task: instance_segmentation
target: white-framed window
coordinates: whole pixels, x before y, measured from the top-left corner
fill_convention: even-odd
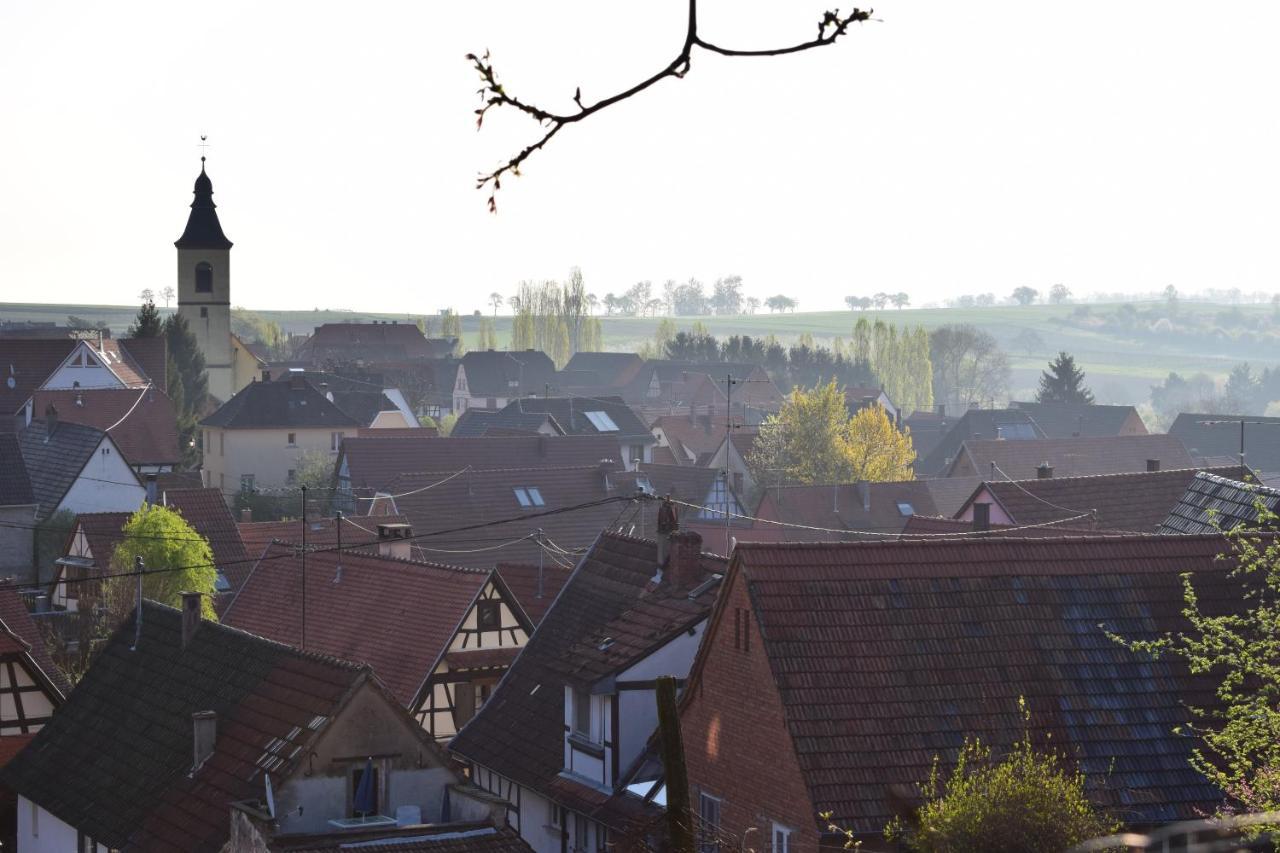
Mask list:
[[[700,517],[709,519],[714,518],[724,519],[726,511],[731,514],[737,512],[738,508],[727,488],[725,476],[722,472],[717,476],[707,497],[706,506],[700,513]]]
[[[594,734],[592,707],[592,698],[590,692],[583,688],[574,688],[572,693],[573,701],[572,715],[573,723],[573,733],[590,741],[595,741]]]
[[[719,837],[721,822],[721,810],[722,800],[704,792],[699,793],[699,823],[698,827],[699,845],[701,853],[717,853],[719,846]]]
[[[772,825],[772,853],[790,853],[790,842],[793,831],[792,829],[775,822]]]
[[[548,826],[553,829],[559,830],[562,826],[561,807],[556,803],[552,801],[548,801]]]

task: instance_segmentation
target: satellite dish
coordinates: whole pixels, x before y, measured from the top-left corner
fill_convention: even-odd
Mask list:
[[[264,774],[265,792],[265,798],[269,814],[274,819],[276,815],[276,811],[272,784],[270,780],[269,774]]]

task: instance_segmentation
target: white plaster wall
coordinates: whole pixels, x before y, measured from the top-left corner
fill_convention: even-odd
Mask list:
[[[625,769],[635,760],[658,725],[655,694],[653,690],[627,690],[618,692],[620,733],[618,739],[619,767]],[[706,626],[705,621],[695,626],[693,636],[683,633],[618,675],[618,681],[648,681],[667,674],[682,679],[688,675]]]
[[[17,809],[18,813],[17,850],[21,853],[66,853],[77,850],[78,833],[76,829],[40,807],[36,806],[34,811],[39,813],[33,823],[33,803],[24,797],[19,796]],[[106,848],[101,845],[96,845],[97,849],[106,853]]]
[[[75,482],[64,497],[57,509],[67,509],[77,514],[89,512],[133,511],[139,508],[145,500],[146,491],[108,436],[104,437]]]
[[[521,806],[519,830],[522,838],[538,853],[560,853],[561,847],[560,829],[550,827],[551,804],[549,800],[534,793],[526,788],[522,788],[520,794]]]
[[[288,486],[287,475],[290,469],[297,470],[302,456],[309,452],[331,453],[331,432],[341,432],[354,437],[356,428],[338,429],[231,429],[205,428],[206,442],[202,466],[210,483],[216,487],[222,482],[226,491],[239,490],[241,474],[252,474],[255,478],[255,489],[280,489]],[[295,446],[288,445],[288,432],[295,432]]]
[[[407,400],[398,388],[383,389],[383,394],[393,403],[406,420],[405,426],[411,428],[420,427],[417,418]]]
[[[985,487],[971,502],[957,518],[966,521],[973,521],[973,503],[985,502],[990,504],[990,522],[993,524],[1010,525],[1015,523]]]

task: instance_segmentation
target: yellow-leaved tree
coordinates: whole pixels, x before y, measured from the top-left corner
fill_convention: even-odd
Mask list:
[[[218,575],[208,541],[193,529],[178,511],[158,505],[143,505],[125,524],[123,537],[112,555],[112,573],[118,575],[134,571],[135,558],[142,557],[146,573],[143,577],[143,594],[146,598],[175,607],[181,606],[181,593],[191,591],[202,593],[202,614],[204,619],[217,620],[213,605]],[[136,577],[112,577],[104,586],[105,604],[118,618],[132,611],[136,594]]]
[[[863,408],[851,415],[842,389],[833,381],[812,389],[793,389],[778,414],[770,417],[761,427],[760,435],[747,461],[758,489],[780,484],[837,484],[863,480],[886,481],[911,479],[911,465],[915,456],[909,436],[896,428],[880,405]]]

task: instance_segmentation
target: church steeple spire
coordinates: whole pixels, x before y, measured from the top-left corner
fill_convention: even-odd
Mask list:
[[[223,232],[216,211],[216,205],[212,199],[213,192],[212,183],[205,170],[205,157],[201,156],[201,171],[194,184],[194,198],[186,227],[182,235],[174,244],[177,249],[230,249],[232,245]]]

